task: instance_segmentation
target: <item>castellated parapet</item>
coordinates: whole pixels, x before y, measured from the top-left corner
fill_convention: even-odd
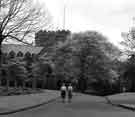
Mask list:
[[[70,35],[70,31],[68,30],[63,30],[51,31],[41,30],[35,34],[35,42],[36,46],[45,46],[45,45],[50,43],[51,41],[55,41],[55,42],[59,41],[63,41],[62,42],[66,40],[68,38],[66,37]]]

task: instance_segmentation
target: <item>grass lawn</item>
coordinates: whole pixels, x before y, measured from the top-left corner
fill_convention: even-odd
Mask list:
[[[0,87],[0,96],[6,96],[19,95],[24,95],[36,93],[41,93],[44,91],[42,89],[38,89],[34,90],[30,88],[24,88],[26,89],[20,88],[9,87],[8,91],[6,88],[7,87]]]

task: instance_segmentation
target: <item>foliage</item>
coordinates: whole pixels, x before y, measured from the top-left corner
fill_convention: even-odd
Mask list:
[[[76,54],[79,60],[80,68],[80,79],[85,79],[89,82],[93,81],[92,80],[92,79],[96,79],[97,81],[103,79],[101,80],[105,80],[111,78],[110,72],[111,68],[110,63],[111,65],[111,59],[113,59],[108,57],[110,56],[107,56],[107,53],[109,53],[106,48],[107,42],[106,38],[96,32],[86,32],[83,34],[77,34],[73,37],[79,41],[76,44],[77,48]],[[107,47],[110,49],[112,48]],[[84,85],[85,87],[85,84]]]
[[[18,42],[26,44],[29,44],[33,41],[30,39],[34,38],[34,33],[44,28],[50,28],[51,25],[50,20],[51,22],[50,18],[51,18],[47,10],[43,10],[40,5],[35,4],[34,5],[32,0],[0,0],[0,65],[1,67],[2,51],[1,46],[3,42],[10,40],[10,41],[14,42]],[[31,40],[28,40],[29,39]]]
[[[32,68],[32,74],[33,74],[35,79],[37,80],[35,81],[40,81],[38,80],[42,81],[42,85],[41,83],[42,87],[43,88],[47,87],[46,88],[48,87],[46,86],[50,84],[47,84],[47,81],[50,77],[52,73],[53,72],[51,67],[48,63],[44,63],[40,61],[33,63]]]
[[[115,66],[116,64],[113,62],[115,61],[117,57],[119,57],[120,52],[116,47],[109,43],[105,37],[98,33],[93,31],[88,31],[90,32],[79,33],[73,34],[71,39],[69,39],[56,49],[55,53],[52,58],[55,64],[55,70],[56,74],[61,74],[63,77],[63,79],[67,79],[72,81],[72,80],[76,79],[82,83],[82,80],[85,81],[82,87],[82,84],[79,85],[81,85],[83,90],[87,88],[86,86],[92,82],[93,82],[93,80],[97,81],[97,82],[102,79],[103,81],[106,80],[108,81],[115,77],[118,77],[117,72],[117,70]],[[107,46],[110,45],[112,46]]]
[[[23,81],[25,80],[27,71],[26,70],[24,66],[24,65],[17,63],[13,62],[15,63],[10,63],[12,64],[8,65],[8,73],[12,81],[13,80],[20,81],[20,80]]]
[[[21,86],[23,81],[24,82],[27,77],[27,75],[26,77],[27,72],[25,68],[24,63],[19,61],[19,63],[17,60],[13,59],[9,60],[7,60],[9,61],[5,64],[6,63],[2,64],[2,68],[3,74],[2,75],[4,79],[0,79],[2,80],[6,80],[7,89],[10,85],[10,82],[14,82],[14,84],[16,87],[18,82]]]
[[[135,28],[133,27],[131,27],[131,30],[127,33],[122,33],[123,39],[125,39],[121,42],[121,46],[122,45],[124,46],[123,55],[127,55],[127,57],[126,61],[123,62],[124,66],[123,68],[123,72],[120,74],[122,74],[121,78],[123,82],[122,81],[122,86],[125,87],[126,87],[127,91],[135,91],[135,78],[134,80],[135,74],[135,51],[134,53],[135,47]]]
[[[114,88],[117,87],[119,75],[123,70],[120,66],[124,64],[117,60],[118,56],[119,58],[120,52],[116,47],[109,43],[105,37],[99,33],[94,31],[90,31],[88,32],[78,33],[72,34],[71,39],[70,37],[68,38],[64,41],[60,43],[55,44],[51,46],[51,50],[44,51],[43,56],[40,55],[40,59],[36,60],[33,61],[33,56],[35,56],[30,54],[31,53],[26,53],[24,58],[22,61],[24,62],[24,66],[27,72],[27,79],[31,82],[33,83],[33,87],[37,87],[37,82],[40,81],[42,82],[42,88],[50,88],[50,86],[54,86],[54,80],[56,83],[60,80],[65,81],[63,80],[74,82],[76,87],[77,85],[79,89],[84,92],[84,90],[91,88],[91,87],[102,92],[107,92],[107,93]],[[17,72],[20,74],[22,73]],[[53,77],[51,76],[54,75]]]
[[[124,84],[123,84],[127,89],[129,91],[135,91],[135,78],[134,80],[135,72],[135,57],[133,54],[129,59],[128,58],[126,62],[125,60],[125,68],[123,74],[123,78]]]
[[[124,46],[126,50],[133,51],[135,48],[135,29],[133,26],[130,31],[127,33],[122,33],[123,39],[125,40],[121,41],[121,45],[123,45]]]
[[[48,19],[50,18],[48,13],[39,7],[35,7],[32,1],[24,0],[1,0],[0,5],[1,12],[0,13],[0,41],[11,38],[21,42],[24,41],[24,37],[25,39],[28,35],[29,37],[31,33],[35,33],[36,32],[40,29],[45,28],[49,23]]]

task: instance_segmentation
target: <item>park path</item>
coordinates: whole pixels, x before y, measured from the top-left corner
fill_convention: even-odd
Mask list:
[[[6,96],[1,96],[0,98],[0,117],[1,117],[1,115],[4,115],[17,112],[24,110],[26,110],[40,106],[45,104],[48,103],[55,101],[58,97],[59,99],[59,91],[47,90],[43,90],[42,93],[30,94],[26,95],[22,95]]]
[[[8,115],[4,115],[0,117],[126,117],[131,116],[129,117],[135,116],[134,112],[125,109],[119,108],[121,107],[116,107],[106,103],[106,102],[105,98],[101,97],[86,95],[81,94],[77,94],[77,95],[73,97],[73,99],[71,103],[65,102],[67,103],[63,103],[62,104],[61,99],[57,99],[55,102],[32,109],[25,111],[20,112]]]

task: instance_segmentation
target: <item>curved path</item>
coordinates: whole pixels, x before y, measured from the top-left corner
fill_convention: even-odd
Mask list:
[[[134,113],[131,111],[127,110],[107,104],[105,99],[101,97],[91,96],[87,95],[77,94],[77,95],[73,97],[73,99],[71,103],[65,102],[67,103],[63,103],[62,104],[61,99],[59,99],[52,103],[39,107],[29,110],[16,113],[8,115],[4,115],[0,117],[126,117],[130,116],[130,117],[134,116]]]

